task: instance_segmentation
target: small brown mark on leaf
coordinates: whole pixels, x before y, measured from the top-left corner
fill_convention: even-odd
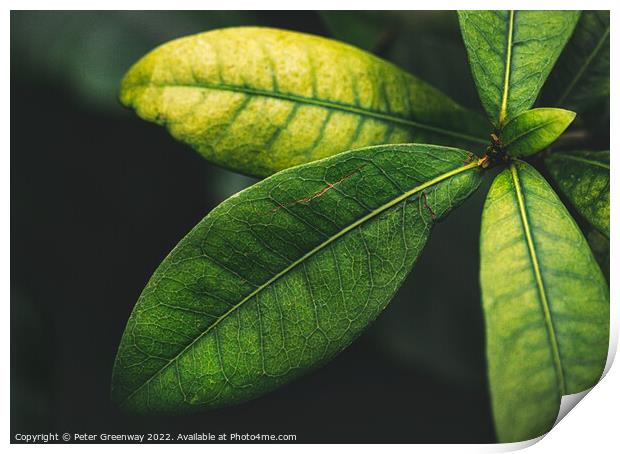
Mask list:
[[[468,156],[467,157],[463,162],[463,165],[469,164],[469,163],[473,162],[476,157],[475,153],[467,152]]]
[[[424,206],[429,212],[431,216],[432,220],[434,220],[436,219],[436,215],[431,206],[429,205],[426,192],[422,192],[422,197]]]
[[[281,209],[300,204],[305,205],[309,204],[314,200],[319,198],[323,196],[331,190],[336,186],[351,178],[361,172],[365,165],[359,167],[349,174],[342,177],[336,181],[332,183],[328,182],[326,186],[320,190],[311,195],[294,201],[283,205],[279,205],[269,212],[272,213]]]

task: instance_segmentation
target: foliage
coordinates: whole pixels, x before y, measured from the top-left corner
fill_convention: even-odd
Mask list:
[[[480,171],[475,161],[463,165],[469,154],[460,150],[426,145],[387,145],[342,153],[327,159],[285,170],[228,199],[201,221],[159,267],[141,297],[119,352],[116,377],[121,385],[114,389],[115,397],[127,407],[143,411],[181,411],[197,406],[221,406],[262,394],[328,358],[346,347],[383,309],[410,270],[428,238],[432,225],[479,186]],[[196,358],[218,358],[214,361],[196,363]],[[157,400],[152,398],[151,389],[159,389]]]
[[[517,441],[542,434],[551,428],[556,418],[561,395],[578,393],[595,385],[602,372],[607,357],[609,308],[608,290],[605,280],[583,235],[555,193],[538,172],[525,162],[515,161],[495,178],[488,195],[482,219],[480,275],[486,324],[489,376],[497,434],[501,441]]]
[[[123,80],[120,101],[131,107],[143,118],[166,126],[174,137],[192,146],[208,160],[236,171],[257,176],[266,176],[285,168],[335,154],[344,150],[378,144],[411,142],[465,145],[484,143],[484,122],[474,114],[462,108],[436,89],[392,65],[358,49],[323,38],[271,29],[245,27],[219,30],[176,40],[157,49],[134,65]],[[234,59],[227,59],[228,54],[236,55]]]
[[[501,442],[530,439],[550,431],[559,410],[561,396],[585,390],[597,383],[605,366],[609,329],[609,288],[599,264],[609,262],[609,152],[570,149],[570,132],[562,135],[577,116],[609,101],[609,18],[605,12],[547,11],[463,11],[458,16],[473,78],[490,123],[422,80],[365,51],[329,39],[268,28],[243,27],[223,29],[174,40],[150,52],[130,69],[121,85],[121,101],[145,119],[167,127],[171,134],[217,165],[266,179],[226,200],[202,220],[163,261],[146,286],[130,318],[114,365],[112,398],[129,411],[179,413],[239,403],[261,395],[322,364],[349,345],[387,305],[419,257],[435,225],[477,189],[489,169],[499,167],[484,205],[480,238],[480,280],[486,331],[488,377],[497,436]],[[352,33],[340,37],[372,50],[385,43],[378,20],[327,12],[323,17],[330,30],[345,26]],[[568,210],[542,174],[549,174],[569,204]],[[582,102],[589,91],[598,94],[590,102]],[[531,109],[538,99],[554,101]]]

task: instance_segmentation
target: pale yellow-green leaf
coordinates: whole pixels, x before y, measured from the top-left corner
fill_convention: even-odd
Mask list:
[[[284,168],[326,157],[349,149],[377,144],[413,142],[460,146],[479,152],[487,142],[488,127],[482,117],[464,109],[433,87],[385,61],[352,46],[316,36],[267,28],[242,27],[217,30],[174,40],[150,52],[131,68],[122,82],[121,103],[135,109],[140,117],[166,126],[174,137],[190,145],[211,162],[247,174],[266,176]]]

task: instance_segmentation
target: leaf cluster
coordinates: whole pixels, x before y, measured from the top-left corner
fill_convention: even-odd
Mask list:
[[[112,397],[124,409],[145,413],[182,413],[234,404],[258,397],[325,363],[348,346],[385,308],[415,264],[435,225],[477,189],[482,179],[495,173],[484,207],[480,236],[480,281],[485,322],[488,375],[497,439],[517,442],[546,433],[556,421],[561,397],[594,387],[605,367],[609,330],[609,288],[599,264],[609,260],[609,151],[575,149],[570,135],[583,135],[584,121],[609,103],[609,12],[545,11],[460,11],[458,19],[474,82],[487,118],[458,104],[433,86],[366,51],[331,39],[269,28],[243,27],[222,29],[174,40],[152,51],[134,65],[122,81],[120,100],[144,119],[165,126],[173,137],[187,144],[212,163],[265,179],[228,199],[206,216],[167,256],[147,283],[126,326],[114,367]],[[351,36],[364,47],[372,47],[375,23],[366,21]],[[337,30],[342,16],[326,14],[326,23]]]

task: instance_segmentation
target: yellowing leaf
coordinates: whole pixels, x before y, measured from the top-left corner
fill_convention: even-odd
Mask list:
[[[483,118],[462,108],[433,87],[383,60],[349,45],[310,35],[266,28],[243,27],[217,30],[172,41],[154,50],[132,67],[122,82],[121,101],[147,120],[166,126],[174,137],[190,145],[211,162],[247,174],[266,176],[279,170],[336,154],[351,149],[375,144],[416,142],[482,148],[487,142],[488,129]]]

